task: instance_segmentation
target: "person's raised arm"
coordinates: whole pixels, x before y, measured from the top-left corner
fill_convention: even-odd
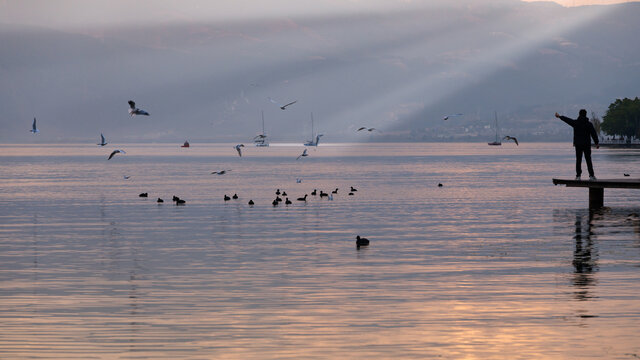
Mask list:
[[[555,114],[555,118],[556,117],[563,121],[569,125],[573,127],[575,124],[575,120],[561,115],[556,112]]]

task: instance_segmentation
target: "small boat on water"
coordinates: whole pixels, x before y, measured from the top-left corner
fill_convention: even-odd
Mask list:
[[[487,143],[489,144],[487,145],[494,146],[501,146],[501,141],[499,140],[498,133],[498,123],[497,112],[495,112],[495,141]]]
[[[261,114],[262,118],[262,133],[255,136],[253,140],[256,147],[267,147],[270,145],[269,144],[266,133],[265,134],[264,121],[264,113],[262,110]]]
[[[190,145],[188,141],[185,141],[183,145],[181,145],[182,148],[186,148],[190,147]]]

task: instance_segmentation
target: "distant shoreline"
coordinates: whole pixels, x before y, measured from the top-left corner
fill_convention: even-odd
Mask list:
[[[635,149],[636,148],[640,148],[640,143],[599,143],[600,147],[607,148],[631,148]]]

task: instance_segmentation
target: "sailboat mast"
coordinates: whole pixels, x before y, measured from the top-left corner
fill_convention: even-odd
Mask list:
[[[265,111],[261,110],[262,124],[262,135],[265,135],[264,120],[264,112]]]
[[[311,123],[312,127],[311,128],[312,132],[311,133],[311,141],[313,141],[314,137],[314,121],[313,114],[311,111]]]
[[[495,138],[496,144],[498,141],[498,126],[497,111],[494,112],[495,116]]]

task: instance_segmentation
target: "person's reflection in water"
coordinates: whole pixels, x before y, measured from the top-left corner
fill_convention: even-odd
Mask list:
[[[594,217],[594,212],[590,211],[587,219],[582,215],[576,215],[575,226],[575,248],[573,261],[574,271],[573,284],[576,288],[575,295],[576,299],[581,300],[587,300],[592,298],[588,290],[595,285],[596,281],[593,274],[598,271],[597,262],[597,253],[594,247],[592,237],[593,233],[592,228]],[[582,220],[587,220],[585,227]]]

